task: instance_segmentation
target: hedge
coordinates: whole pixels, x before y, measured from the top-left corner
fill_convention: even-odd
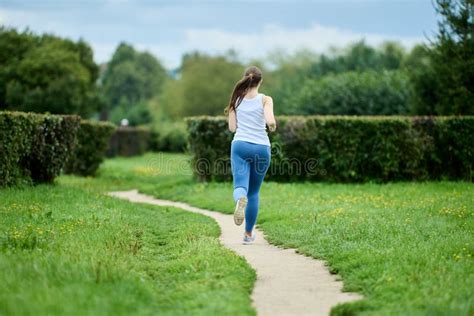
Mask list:
[[[79,129],[77,135],[77,144],[64,169],[65,173],[71,174],[75,174],[83,176],[94,176],[104,158],[111,136],[116,129],[116,125],[106,122],[98,122],[86,120],[81,120]]]
[[[457,117],[353,116],[277,116],[277,131],[270,134],[272,146],[272,162],[266,177],[276,181],[307,181],[356,182],[372,181],[381,182],[403,180],[447,179],[472,181],[473,176],[474,144],[474,116]],[[230,170],[230,147],[233,135],[228,131],[226,117],[187,117],[189,151],[191,152],[194,174],[200,180],[230,180],[232,176]]]
[[[73,115],[47,115],[31,113],[5,111],[0,113],[0,186],[14,185],[26,182],[40,183],[45,182],[51,182],[60,172],[75,146],[77,130],[79,126],[80,117]]]
[[[120,126],[116,130],[110,139],[109,146],[106,154],[108,157],[121,156],[130,156],[141,155],[145,153],[148,149],[148,143],[150,135],[150,130],[144,127],[140,127]]]
[[[155,152],[183,152],[186,150],[188,134],[187,136],[186,122],[179,121],[177,122],[161,122],[158,128],[154,126],[150,131],[150,135],[148,145],[148,149]]]

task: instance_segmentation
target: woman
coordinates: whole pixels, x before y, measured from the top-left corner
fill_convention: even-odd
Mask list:
[[[262,71],[253,65],[245,70],[243,78],[238,81],[233,90],[230,101],[226,109],[228,116],[228,124],[230,132],[235,132],[231,145],[231,166],[233,177],[233,196],[236,204],[234,214],[234,221],[236,225],[241,225],[245,216],[245,230],[243,242],[247,244],[255,240],[253,229],[257,219],[259,204],[259,190],[270,164],[271,157],[270,144],[266,129],[268,124],[268,130],[272,132],[277,128],[273,112],[273,101],[271,97],[260,94],[258,90],[262,82]]]

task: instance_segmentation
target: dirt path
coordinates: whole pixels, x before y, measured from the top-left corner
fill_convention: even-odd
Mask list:
[[[257,278],[252,295],[253,304],[259,316],[273,315],[329,315],[331,307],[339,303],[361,299],[361,294],[342,292],[342,281],[336,281],[336,276],[329,273],[323,261],[314,259],[303,255],[297,254],[294,249],[284,249],[271,245],[265,240],[262,231],[256,230],[257,238],[253,245],[242,245],[243,226],[236,226],[233,221],[233,216],[194,207],[184,203],[157,199],[140,193],[136,190],[119,192],[110,192],[109,194],[116,197],[136,202],[175,207],[209,216],[216,220],[221,229],[221,241],[223,245],[243,256],[256,271]]]

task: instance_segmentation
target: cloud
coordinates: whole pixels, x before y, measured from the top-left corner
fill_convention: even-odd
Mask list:
[[[265,25],[260,32],[234,32],[216,29],[200,28],[184,29],[184,37],[174,42],[160,43],[155,42],[151,38],[149,42],[142,41],[132,42],[136,49],[149,51],[160,59],[167,68],[171,69],[179,66],[183,54],[190,51],[197,50],[214,55],[223,53],[232,48],[238,51],[239,55],[245,60],[264,57],[269,53],[276,50],[281,50],[291,53],[301,49],[309,49],[318,53],[327,52],[330,47],[342,47],[364,38],[367,44],[376,46],[387,40],[399,41],[407,50],[417,43],[424,42],[424,37],[404,37],[370,33],[365,34],[339,28],[312,23],[308,28],[287,28],[276,25]],[[118,43],[91,42],[95,55],[96,62],[104,62],[110,59]]]
[[[271,51],[278,49],[291,53],[304,48],[320,53],[327,51],[331,47],[343,47],[350,43],[363,39],[365,40],[367,44],[376,46],[387,40],[392,40],[397,41],[407,48],[411,48],[414,44],[425,41],[419,37],[404,37],[370,33],[367,34],[354,32],[350,30],[327,26],[316,23],[312,23],[308,28],[287,28],[276,25],[270,24],[265,25],[260,32],[230,32],[217,29],[189,29],[185,31],[185,42],[184,46],[209,52],[219,53],[227,50],[233,48],[240,52],[246,58],[261,57]]]
[[[419,42],[424,42],[425,38],[401,36],[379,33],[363,33],[339,27],[326,25],[314,22],[307,24],[307,27],[289,27],[279,24],[264,24],[259,27],[249,26],[247,32],[243,26],[237,31],[221,28],[202,26],[198,28],[188,26],[197,24],[192,19],[192,12],[180,10],[178,24],[174,25],[170,22],[177,16],[174,7],[165,7],[134,10],[126,6],[118,6],[113,3],[127,3],[127,0],[105,0],[106,7],[98,6],[95,11],[90,8],[65,9],[64,11],[51,10],[5,9],[0,8],[0,24],[23,29],[28,26],[37,33],[49,32],[76,40],[82,37],[93,47],[95,61],[101,63],[109,60],[120,41],[126,41],[141,50],[148,50],[160,59],[167,68],[174,68],[180,65],[182,54],[193,50],[197,50],[211,54],[221,54],[231,48],[235,49],[244,60],[264,57],[270,52],[277,50],[291,53],[304,48],[320,53],[327,51],[331,47],[343,47],[350,43],[363,39],[370,45],[377,45],[386,40],[400,41],[407,49]],[[127,9],[131,12],[141,12],[136,15],[128,15],[123,12]]]

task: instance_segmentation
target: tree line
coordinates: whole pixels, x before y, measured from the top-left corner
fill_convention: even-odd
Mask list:
[[[420,115],[474,115],[474,12],[472,0],[436,0],[434,7],[440,18],[436,35],[425,44],[418,44],[408,51],[396,42],[386,42],[376,48],[368,45],[362,40],[343,48],[333,48],[321,55],[305,50],[290,54],[274,52],[263,58],[243,63],[237,52],[230,51],[220,56],[212,56],[197,51],[184,54],[180,67],[172,72],[166,70],[160,61],[150,53],[137,51],[127,43],[120,43],[109,62],[99,66],[94,62],[92,48],[84,40],[74,41],[47,34],[38,35],[28,30],[21,32],[11,28],[0,27],[0,109],[57,113],[78,114],[86,118],[93,117],[118,123],[122,118],[127,118],[131,125],[152,124],[157,125],[191,115],[220,115],[228,101],[232,89],[248,64],[256,64],[264,70],[262,92],[274,96],[276,114]]]

